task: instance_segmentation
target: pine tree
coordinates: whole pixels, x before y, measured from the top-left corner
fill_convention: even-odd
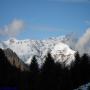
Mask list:
[[[89,57],[87,54],[84,54],[81,59],[80,66],[80,70],[82,75],[81,76],[82,81],[83,79],[83,83],[87,83],[87,81],[90,81],[90,70]]]
[[[57,69],[56,65],[53,58],[52,58],[50,53],[49,52],[44,63],[41,70],[42,84],[41,82],[42,86],[41,84],[42,87],[42,90],[47,90],[48,89],[53,90],[57,90],[58,86],[57,88],[58,83],[57,85],[58,82],[57,77],[58,79],[57,74],[57,70],[60,68]]]
[[[0,51],[0,85],[6,85],[7,81],[8,74],[9,62],[8,62],[6,57],[5,56],[4,52],[1,48]]]
[[[30,90],[35,90],[39,88],[39,69],[37,61],[35,57],[36,56],[34,56],[31,63],[30,68],[30,75],[29,82]]]
[[[71,77],[73,85],[73,88],[77,88],[80,84],[81,83],[80,76],[81,76],[80,71],[79,65],[81,61],[81,58],[78,52],[77,52],[75,56],[75,63],[74,61],[73,65],[70,70]]]
[[[34,74],[39,72],[39,67],[36,59],[35,56],[34,56],[31,62],[30,68],[30,72],[34,72]]]

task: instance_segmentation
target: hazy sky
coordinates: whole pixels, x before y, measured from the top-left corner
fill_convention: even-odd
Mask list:
[[[88,0],[0,0],[0,39],[1,39],[9,37],[13,37],[15,36],[20,39],[24,39],[28,38],[33,39],[43,39],[54,36],[64,35],[69,33],[74,32],[76,33],[77,37],[82,35],[85,31],[86,29],[90,27],[90,1]]]

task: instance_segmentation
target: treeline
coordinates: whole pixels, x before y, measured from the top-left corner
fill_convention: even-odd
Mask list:
[[[35,57],[33,57],[33,59],[29,67],[31,69],[28,71],[22,71],[18,69],[14,66],[11,65],[8,61],[3,51],[3,50],[0,49],[0,86],[5,87],[3,86],[16,87],[17,89],[18,90],[38,90],[36,89],[41,90],[72,90],[78,87],[83,84],[88,83],[86,82],[90,82],[90,57],[86,54],[84,54],[81,58],[77,52],[75,62],[72,62],[71,66],[69,67],[65,67],[65,65],[63,64],[58,63],[54,62],[55,60],[54,61],[50,54],[47,55],[45,62],[41,68],[39,68],[37,61]]]

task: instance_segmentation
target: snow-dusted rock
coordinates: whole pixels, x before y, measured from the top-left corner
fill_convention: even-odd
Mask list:
[[[73,90],[90,90],[90,82],[88,83],[83,85],[76,89]]]

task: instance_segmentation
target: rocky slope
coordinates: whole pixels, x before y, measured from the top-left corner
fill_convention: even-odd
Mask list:
[[[22,61],[16,54],[16,53],[11,50],[12,49],[6,48],[8,49],[3,49],[4,51],[5,56],[6,56],[8,61],[9,61],[11,65],[17,67],[15,68],[22,70],[20,71],[25,71],[29,70],[29,67],[23,62]]]

